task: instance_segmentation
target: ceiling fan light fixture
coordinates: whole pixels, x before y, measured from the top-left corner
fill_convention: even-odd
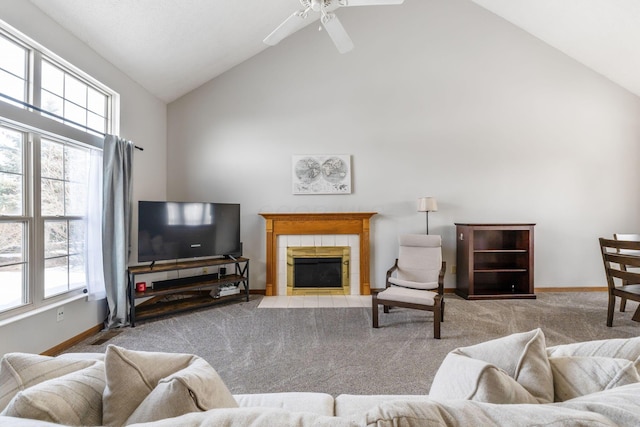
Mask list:
[[[308,22],[306,19],[309,11],[321,12],[320,20],[322,24],[320,28],[324,27],[340,53],[346,53],[354,48],[353,42],[336,16],[333,11],[340,7],[378,5],[393,5],[402,4],[405,0],[336,0],[335,7],[332,0],[299,0],[304,9],[299,11],[295,12],[281,24],[270,34],[264,39],[264,43],[270,45],[274,45],[278,43],[283,39],[304,27]]]
[[[311,0],[311,6],[310,6],[312,10],[317,12],[321,11],[324,3],[324,0]]]

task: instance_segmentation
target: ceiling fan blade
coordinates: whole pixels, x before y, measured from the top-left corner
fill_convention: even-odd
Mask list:
[[[358,6],[383,5],[395,5],[402,4],[405,0],[338,0],[341,7]]]
[[[334,13],[326,13],[321,20],[324,27],[340,53],[345,53],[351,51],[354,47],[353,43],[346,31]]]
[[[309,21],[306,20],[307,14],[307,10],[302,11],[296,11],[291,15],[263,40],[264,43],[270,45],[275,45],[288,36],[303,28]]]

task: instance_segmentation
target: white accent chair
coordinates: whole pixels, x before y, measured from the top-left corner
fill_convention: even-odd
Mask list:
[[[373,328],[379,328],[379,305],[383,305],[383,313],[388,313],[390,307],[399,307],[430,311],[434,313],[434,338],[440,339],[440,323],[444,317],[444,277],[446,269],[446,264],[442,259],[441,236],[437,235],[406,234],[399,237],[399,254],[394,265],[386,273],[386,289],[372,295],[372,312]]]

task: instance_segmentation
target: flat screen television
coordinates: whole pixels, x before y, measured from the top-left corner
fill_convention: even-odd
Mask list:
[[[205,257],[230,256],[236,257],[242,255],[242,245],[240,239],[240,204],[148,201],[138,201],[138,262]]]

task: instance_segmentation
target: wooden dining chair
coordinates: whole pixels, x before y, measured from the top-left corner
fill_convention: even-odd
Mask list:
[[[614,233],[614,240],[640,241],[640,234],[622,233]],[[620,303],[620,312],[625,312],[627,299],[622,296]],[[620,250],[621,253],[625,253],[634,254],[640,256],[640,251],[626,250]],[[626,270],[624,266],[622,267]]]
[[[613,323],[613,316],[615,309],[615,298],[618,297],[625,300],[630,300],[640,302],[640,257],[640,241],[621,240],[600,238],[599,240],[608,288],[608,297],[607,326],[611,327]],[[640,322],[640,304],[631,319]]]

